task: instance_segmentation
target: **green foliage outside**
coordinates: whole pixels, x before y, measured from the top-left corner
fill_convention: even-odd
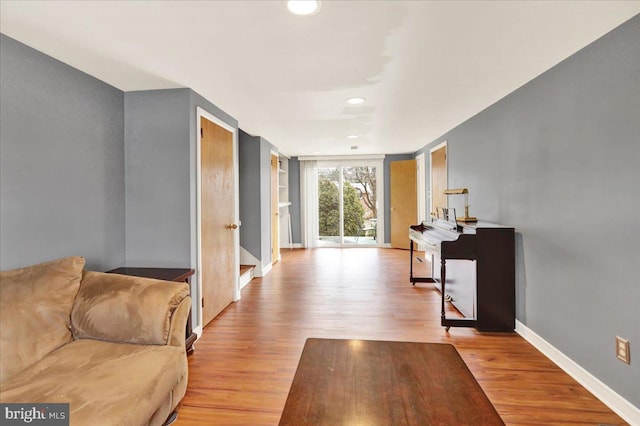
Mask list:
[[[319,236],[340,236],[339,209],[339,190],[335,183],[327,179],[320,179],[319,184]],[[364,219],[365,208],[360,203],[357,190],[349,183],[343,184],[344,196],[344,235],[349,236],[361,236]]]

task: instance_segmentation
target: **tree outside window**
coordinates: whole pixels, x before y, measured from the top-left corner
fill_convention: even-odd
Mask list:
[[[343,172],[344,181],[343,190],[344,236],[363,236],[365,228],[375,228],[377,216],[376,193],[376,180],[375,167],[344,167]],[[339,197],[339,169],[335,168],[319,169],[318,193],[319,199],[319,236],[340,236]]]

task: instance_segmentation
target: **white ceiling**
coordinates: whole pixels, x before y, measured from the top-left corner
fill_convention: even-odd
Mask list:
[[[68,1],[0,1],[0,31],[125,91],[165,88],[190,87],[239,120],[241,128],[251,134],[264,136],[287,155],[329,155],[413,152],[501,98],[640,12],[640,1],[480,1],[456,2],[434,1],[324,1],[320,12],[311,18],[291,15],[282,0],[260,1]],[[365,96],[368,101],[359,107],[344,104],[349,96]],[[358,139],[346,139],[349,134],[359,135]],[[350,145],[359,145],[358,151],[350,150]]]

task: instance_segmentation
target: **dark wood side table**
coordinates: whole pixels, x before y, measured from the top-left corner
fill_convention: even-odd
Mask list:
[[[176,282],[186,282],[190,285],[190,277],[195,273],[195,269],[173,268],[158,268],[136,267],[122,267],[106,271],[110,273],[148,278]],[[193,345],[198,336],[192,330],[191,310],[187,319],[185,344],[187,355],[191,355],[194,350]]]

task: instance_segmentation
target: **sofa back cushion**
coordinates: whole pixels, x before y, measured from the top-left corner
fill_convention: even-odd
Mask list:
[[[72,340],[70,329],[70,314],[80,283],[85,262],[83,257],[69,257],[14,270],[0,272],[0,381],[1,383]]]
[[[75,339],[85,338],[124,343],[166,345],[169,336],[172,314],[183,299],[189,295],[189,286],[185,283],[177,283],[145,278],[88,271],[85,272],[71,315],[72,330]]]

